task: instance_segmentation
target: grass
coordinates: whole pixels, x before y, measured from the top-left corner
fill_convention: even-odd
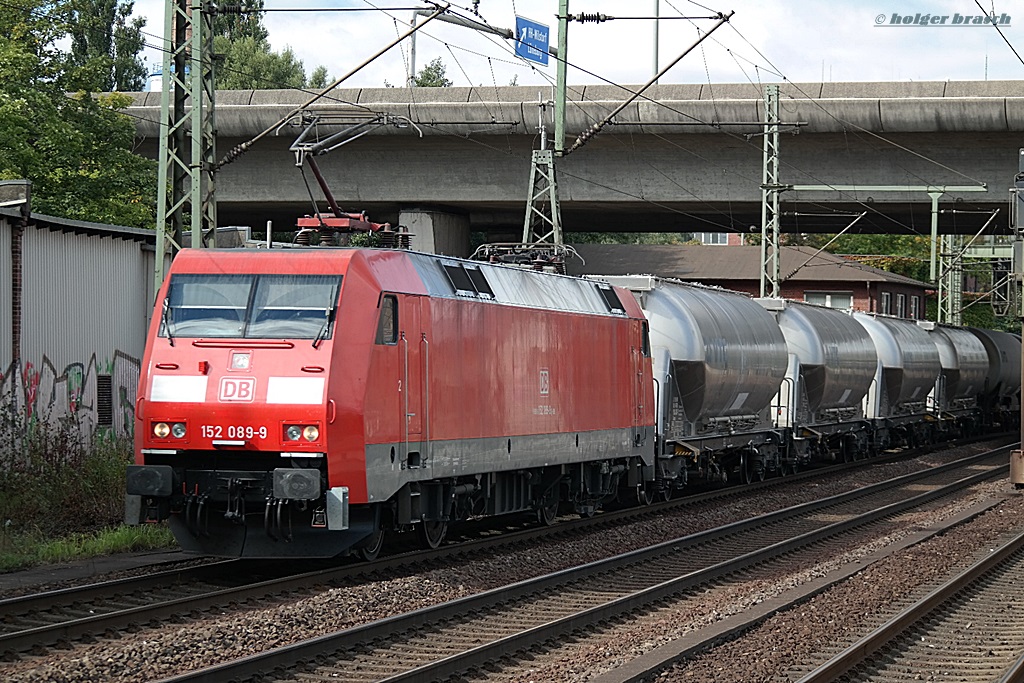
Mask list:
[[[130,435],[115,435],[109,430],[95,430],[87,437],[91,425],[78,423],[75,414],[52,419],[40,414],[25,415],[16,404],[0,405],[0,572],[123,552],[177,547],[166,525],[124,526],[126,466],[133,460],[133,449]]]
[[[121,526],[87,533],[73,533],[56,538],[48,538],[34,534],[0,534],[0,572],[8,572],[46,564],[60,563],[118,553],[145,550],[172,549],[178,547],[166,525]]]

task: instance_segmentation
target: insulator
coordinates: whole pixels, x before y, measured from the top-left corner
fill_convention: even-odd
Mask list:
[[[241,14],[243,9],[241,4],[226,4],[222,5],[216,5],[216,12],[219,14]]]
[[[311,235],[314,231],[310,229],[304,229],[299,231],[296,235],[294,240],[295,244],[307,246],[311,244]]]
[[[319,244],[322,246],[330,246],[336,244],[335,236],[328,232],[319,232]]]
[[[376,233],[379,242],[379,246],[382,248],[389,249],[394,248],[396,243],[396,233],[387,226]]]
[[[577,21],[581,23],[586,23],[590,22],[595,23],[600,23],[609,20],[611,17],[602,13],[582,13],[575,15],[569,15],[569,21]]]
[[[407,232],[396,233],[397,241],[397,248],[407,250],[411,248],[411,239],[413,235]]]

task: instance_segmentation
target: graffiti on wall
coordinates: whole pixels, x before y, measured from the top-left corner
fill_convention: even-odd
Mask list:
[[[26,424],[43,423],[55,426],[59,423],[74,425],[84,443],[100,432],[108,432],[120,437],[131,437],[133,433],[136,396],[141,364],[139,360],[116,349],[111,359],[99,361],[95,354],[85,363],[71,363],[59,371],[45,355],[37,367],[33,362],[13,363],[0,377],[0,406],[9,406]]]

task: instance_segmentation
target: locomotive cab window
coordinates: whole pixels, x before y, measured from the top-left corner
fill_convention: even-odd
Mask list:
[[[244,275],[176,274],[171,279],[161,321],[160,336],[167,337],[324,339],[332,335],[341,277],[330,275]]]
[[[649,332],[649,323],[645,321],[642,324],[642,330],[641,349],[644,357],[651,357],[651,350]]]
[[[379,344],[392,345],[397,344],[398,318],[398,311],[397,298],[393,295],[384,295],[381,300],[378,329],[375,343]]]

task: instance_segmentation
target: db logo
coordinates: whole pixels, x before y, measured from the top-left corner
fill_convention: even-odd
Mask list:
[[[541,368],[539,375],[539,380],[540,394],[545,396],[550,394],[550,374],[548,368]]]
[[[254,399],[256,379],[254,378],[223,377],[221,380],[219,388],[219,401],[224,402],[252,402]]]

